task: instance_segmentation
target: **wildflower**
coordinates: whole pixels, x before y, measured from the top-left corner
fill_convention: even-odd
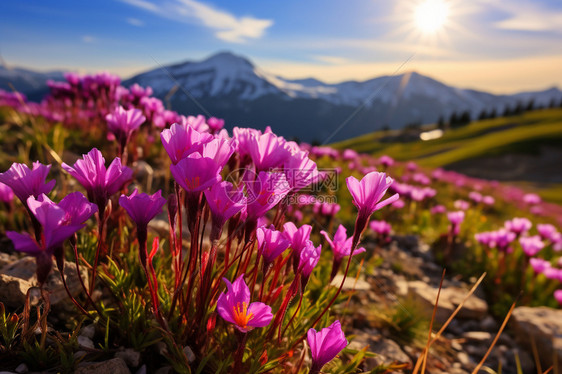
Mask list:
[[[296,273],[300,259],[300,255],[302,250],[307,244],[310,239],[310,235],[312,230],[312,226],[308,225],[303,225],[297,229],[296,225],[291,222],[286,222],[283,227],[283,234],[290,242],[290,246],[292,249],[293,265],[293,269]]]
[[[487,195],[485,196],[483,196],[482,201],[483,204],[486,205],[491,206],[495,204],[495,200],[494,197]]]
[[[220,119],[215,117],[211,117],[207,120],[207,124],[211,130],[215,133],[219,131],[224,127],[225,121],[222,119]]]
[[[540,250],[544,248],[545,244],[538,235],[527,237],[520,237],[519,242],[525,254],[530,257],[535,256]]]
[[[553,295],[559,304],[562,305],[562,290],[555,290]]]
[[[287,158],[284,164],[284,170],[289,184],[294,192],[296,192],[306,187],[315,182],[319,179],[317,164],[308,157],[308,152],[300,151]]]
[[[243,195],[242,188],[234,188],[230,182],[222,182],[216,183],[209,189],[204,192],[205,196],[212,215],[212,227],[211,240],[215,240],[219,238],[223,227],[226,221],[244,208],[246,204],[246,197]]]
[[[259,252],[264,259],[266,266],[270,264],[282,253],[288,248],[291,242],[284,237],[280,231],[275,230],[273,226],[269,227],[271,228],[261,227],[257,228],[256,236],[258,243]]]
[[[268,172],[260,171],[256,180],[245,182],[248,195],[247,206],[248,220],[256,220],[263,215],[270,209],[279,203],[291,190],[284,173],[276,172]]]
[[[391,225],[387,222],[383,220],[377,221],[378,220],[374,220],[370,222],[369,226],[373,232],[374,231],[377,235],[380,243],[388,243],[390,240],[390,234],[392,229]]]
[[[465,217],[465,214],[463,210],[459,211],[451,212],[447,213],[447,216],[451,224],[451,231],[454,235],[458,235],[460,231],[460,225],[463,221]]]
[[[331,277],[332,280],[337,273],[338,270],[344,257],[351,255],[352,246],[352,242],[353,238],[351,237],[348,238],[346,232],[346,228],[340,224],[335,234],[333,240],[329,237],[328,233],[323,230],[320,232],[325,238],[328,242],[332,248],[334,255]],[[365,248],[356,248],[353,252],[353,256],[365,252]]]
[[[390,156],[384,155],[379,158],[379,163],[385,168],[387,168],[393,165],[395,161]]]
[[[337,320],[328,327],[323,329],[318,332],[312,328],[307,331],[307,341],[311,349],[312,365],[310,372],[312,374],[319,373],[323,366],[330,361],[346,347],[348,343],[342,330],[340,322]]]
[[[483,197],[482,194],[476,191],[471,191],[468,196],[470,199],[476,203],[478,203],[482,202]]]
[[[97,205],[100,212],[102,213],[110,196],[119,191],[124,185],[128,181],[132,178],[133,173],[131,169],[122,165],[120,158],[115,158],[106,170],[105,161],[99,149],[93,148],[91,151],[83,155],[83,159],[76,161],[73,168],[65,163],[61,165],[67,172],[77,179],[80,184],[86,189],[89,200]]]
[[[539,234],[543,240],[548,240],[552,242],[555,242],[558,238],[559,234],[557,229],[556,228],[556,227],[551,224],[537,224],[537,230]]]
[[[430,213],[433,214],[441,214],[446,212],[446,208],[444,205],[438,204],[440,205],[436,205],[430,209]]]
[[[550,262],[539,258],[529,258],[529,263],[533,269],[536,275],[544,272],[547,269],[551,267],[551,266]]]
[[[517,217],[510,220],[509,220],[504,223],[504,227],[508,230],[514,233],[518,236],[524,235],[532,226],[532,225],[531,221],[526,218],[517,218]]]
[[[257,171],[265,171],[279,167],[291,156],[291,152],[286,145],[286,141],[272,133],[266,133],[262,134],[255,134],[249,138],[248,147],[248,152],[253,161]]]
[[[6,203],[9,204],[11,203],[15,195],[11,188],[7,185],[3,183],[0,183],[0,202]]]
[[[23,204],[27,207],[27,199],[31,196],[38,197],[42,194],[46,194],[51,191],[55,184],[55,180],[52,180],[46,183],[46,178],[51,166],[49,165],[44,165],[39,162],[34,162],[31,170],[27,165],[14,162],[8,170],[0,174],[0,182],[3,183],[12,189],[13,193],[18,197]]]
[[[221,180],[220,167],[213,158],[203,157],[198,153],[194,153],[182,159],[176,164],[172,164],[170,167],[171,172],[176,182],[188,192],[193,193],[200,192],[210,187]]]
[[[191,126],[179,124],[175,123],[168,129],[162,131],[160,135],[162,143],[171,160],[174,165],[192,153],[201,151],[202,145],[209,142],[213,139],[212,135],[204,133],[200,133]]]
[[[216,138],[202,145],[201,156],[213,159],[215,163],[219,165],[221,169],[226,165],[235,150],[231,144],[232,142],[224,139]]]
[[[542,201],[541,197],[539,195],[532,193],[528,193],[523,196],[523,202],[529,205],[535,205],[541,203]]]
[[[227,291],[219,296],[217,303],[217,310],[220,316],[228,322],[234,324],[235,328],[244,333],[245,333],[257,327],[264,327],[268,325],[273,317],[270,306],[260,302],[256,302],[250,303],[250,291],[243,278],[245,274],[241,274],[232,284],[226,278],[222,278],[227,287]]]
[[[297,270],[301,276],[301,285],[305,286],[314,268],[317,264],[319,260],[321,252],[321,245],[314,247],[313,242],[309,240],[301,251],[299,265]]]
[[[97,206],[88,202],[86,198],[79,192],[75,192],[68,195],[57,204],[50,200],[46,195],[42,194],[37,198],[30,196],[27,202],[30,210],[36,219],[41,224],[43,234],[40,240],[34,240],[28,235],[9,231],[5,234],[13,241],[16,250],[36,257],[37,267],[37,276],[39,283],[43,284],[50,271],[52,264],[51,256],[55,255],[58,264],[62,264],[64,258],[62,250],[62,246],[65,241],[85,226],[84,222],[90,218],[97,210]]]
[[[126,147],[134,131],[136,130],[145,122],[146,118],[141,110],[137,109],[133,109],[125,110],[123,107],[119,106],[113,113],[107,114],[105,118],[108,124],[109,131],[114,134],[121,147],[122,151]]]
[[[456,200],[454,203],[454,208],[460,210],[468,210],[470,206],[468,202],[464,200]]]

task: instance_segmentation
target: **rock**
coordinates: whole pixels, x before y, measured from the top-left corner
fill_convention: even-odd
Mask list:
[[[81,335],[82,336],[78,336],[77,340],[79,345],[84,348],[94,349],[94,345],[93,341],[89,338]]]
[[[15,368],[16,373],[20,374],[24,374],[29,372],[29,370],[26,364],[24,363],[23,363],[18,366],[17,365],[16,370]]]
[[[488,332],[480,331],[469,331],[462,334],[463,339],[470,340],[483,344],[487,344],[491,343],[492,339],[492,335]]]
[[[342,290],[347,291],[352,290],[363,291],[367,291],[371,289],[371,285],[366,281],[360,278],[355,281],[355,278],[348,276],[345,281]],[[339,274],[334,277],[331,283],[332,287],[333,286],[339,287],[343,280],[343,274]]]
[[[378,364],[379,365],[393,363],[393,362],[411,364],[411,360],[407,354],[403,352],[399,345],[395,342],[389,339],[382,338],[372,342],[370,346],[370,350],[378,355],[374,357]]]
[[[173,372],[173,368],[170,366],[165,366],[158,369],[153,373],[156,374],[172,374]]]
[[[190,347],[189,346],[185,346],[183,350],[183,351],[187,358],[189,362],[190,363],[194,362],[196,358],[194,353]]]
[[[16,261],[17,261],[18,257],[16,255],[12,255],[4,252],[0,252],[0,268],[2,268]]]
[[[562,310],[558,310],[546,307],[528,307],[522,306],[514,309],[509,323],[512,328],[515,340],[531,352],[533,341],[536,346],[543,369],[553,365],[553,357],[556,356],[556,360],[558,364],[558,371],[555,367],[553,372],[558,372],[562,367]]]
[[[85,326],[81,329],[80,336],[82,336],[86,337],[90,339],[93,339],[95,335],[95,325],[91,324],[86,326]]]
[[[75,372],[75,374],[131,374],[126,364],[121,358],[115,358],[110,360],[102,362],[94,363],[90,363],[78,368]]]
[[[147,370],[146,365],[142,365],[139,369],[135,374],[147,374]]]
[[[480,328],[484,331],[494,332],[498,331],[499,327],[497,323],[492,316],[486,316],[480,323]]]
[[[28,256],[14,262],[4,267],[0,271],[0,301],[7,301],[6,305],[17,307],[24,306],[27,290],[37,284],[35,258]],[[53,268],[45,283],[45,289],[49,292],[51,305],[52,309],[73,310],[75,307],[70,300],[63,285],[60,274],[54,263]],[[72,295],[76,297],[83,292],[82,287],[79,282],[75,264],[74,263],[66,262],[64,271],[67,284]],[[86,267],[81,267],[80,269],[84,283],[88,285],[88,273]],[[4,293],[9,292],[9,297]],[[4,290],[7,286],[9,290]]]
[[[117,352],[115,355],[116,358],[120,358],[124,360],[127,365],[131,367],[138,367],[140,364],[141,357],[140,353],[132,349],[128,348],[127,349]]]
[[[23,279],[11,276],[6,274],[0,273],[0,301],[7,306],[15,308],[22,307],[25,303],[27,290],[32,287],[31,283]]]
[[[468,292],[468,291],[458,287],[444,287],[441,291],[435,320],[439,323],[444,323],[462,301]],[[420,281],[408,282],[408,293],[424,307],[431,316],[437,295],[438,289]],[[464,304],[456,317],[462,319],[476,319],[480,320],[487,316],[488,306],[486,302],[473,294]]]

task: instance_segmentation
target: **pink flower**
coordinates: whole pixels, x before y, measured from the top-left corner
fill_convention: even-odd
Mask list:
[[[387,222],[383,220],[378,221],[376,220],[372,220],[369,225],[372,231],[373,231],[378,235],[384,237],[388,237],[390,234],[392,229],[391,225]]]
[[[307,340],[311,350],[312,362],[310,374],[319,373],[323,366],[334,358],[346,347],[348,343],[342,330],[340,322],[337,319],[332,325],[317,332],[315,329],[309,329],[307,333]]]
[[[562,304],[562,290],[555,290],[553,296],[554,294],[554,297],[561,306]]]
[[[217,138],[203,144],[201,152],[201,156],[213,159],[215,163],[219,165],[221,169],[226,165],[235,150],[231,143],[233,142],[223,139]]]
[[[312,226],[308,225],[303,225],[297,229],[296,225],[291,222],[286,222],[283,227],[283,234],[290,242],[290,246],[292,249],[293,269],[296,273],[300,260],[300,256],[302,251],[310,240],[310,235],[312,230]]]
[[[379,158],[379,162],[383,167],[387,168],[393,165],[395,161],[390,156],[384,155]]]
[[[556,227],[551,224],[537,224],[537,230],[539,234],[543,240],[548,240],[552,242],[555,242],[558,238],[559,234],[557,229],[556,228]]]
[[[247,146],[249,147],[248,151],[253,161],[257,171],[265,171],[279,167],[291,156],[291,151],[286,145],[286,141],[272,133],[265,133],[260,135],[256,134],[250,137]]]
[[[316,182],[319,178],[317,164],[308,157],[308,152],[300,151],[288,157],[284,164],[284,170],[289,184],[294,192],[296,192]]]
[[[297,271],[300,272],[303,286],[304,284],[305,286],[314,268],[317,264],[319,260],[321,252],[321,245],[314,247],[314,245],[311,241],[307,241],[305,247],[301,250],[300,257],[299,265]]]
[[[187,125],[176,124],[171,125],[170,129],[163,130],[160,135],[162,143],[173,164],[177,164],[181,160],[185,158],[192,153],[201,151],[203,144],[210,142],[213,138],[213,136],[209,134],[199,132],[192,127]]]
[[[244,333],[245,333],[257,327],[264,327],[268,325],[273,317],[270,306],[260,302],[256,302],[250,303],[250,291],[243,278],[244,274],[242,274],[231,284],[226,278],[222,278],[227,287],[227,291],[219,296],[217,303],[217,310],[220,316],[228,322],[234,324],[235,328]]]
[[[13,193],[18,197],[25,206],[27,206],[27,199],[31,196],[38,197],[42,194],[46,194],[51,191],[55,184],[55,180],[52,180],[46,183],[46,178],[52,165],[44,165],[38,162],[34,162],[31,170],[27,165],[18,163],[13,163],[9,169],[3,173],[0,173],[0,182],[3,183],[12,189]]]
[[[460,225],[463,221],[465,217],[465,212],[461,210],[461,211],[450,212],[446,214],[451,224],[451,231],[454,235],[458,235],[460,231]]]
[[[207,121],[207,123],[211,130],[215,133],[222,129],[224,127],[225,121],[222,119],[221,119],[214,117],[210,117]]]
[[[504,223],[504,227],[508,230],[513,232],[518,236],[520,236],[526,234],[532,226],[532,225],[531,221],[526,218],[517,218],[517,217],[510,220],[509,220]]]
[[[486,205],[491,206],[495,204],[495,200],[494,197],[487,195],[482,197],[482,203]]]
[[[347,231],[345,227],[340,224],[334,236],[333,241],[330,237],[328,233],[323,230],[320,232],[325,238],[328,242],[332,248],[334,253],[334,257],[340,261],[346,256],[350,256],[351,252],[352,237],[348,238],[346,233]],[[353,252],[353,256],[365,252],[365,248],[356,248]]]
[[[172,164],[170,167],[171,173],[178,184],[190,193],[200,192],[212,186],[221,180],[220,169],[221,167],[213,158],[203,157],[198,153],[194,153],[182,159],[176,164]]]
[[[540,250],[544,248],[545,244],[538,235],[527,237],[520,237],[519,242],[522,247],[525,254],[530,257],[535,256]]]
[[[539,258],[530,258],[529,262],[535,273],[535,274],[539,274],[542,273],[547,269],[551,267],[551,266],[550,262]]]
[[[264,227],[258,227],[256,234],[258,245],[258,251],[264,259],[266,265],[270,264],[282,253],[288,248],[291,242],[284,237],[281,232],[274,229],[273,224],[270,228]]]
[[[371,172],[363,177],[362,181],[358,181],[355,177],[351,176],[346,179],[347,186],[353,198],[353,203],[359,210],[358,216],[364,219],[368,219],[373,212],[399,199],[398,193],[382,201],[381,200],[390,186],[392,185],[393,181],[392,177],[387,177],[385,173],[375,172]]]
[[[105,118],[108,124],[109,131],[114,134],[123,149],[129,141],[133,132],[139,128],[146,119],[141,110],[137,109],[133,109],[125,110],[123,107],[119,106],[113,113],[107,114]]]
[[[235,189],[231,183],[223,181],[223,182],[216,183],[209,189],[204,192],[208,205],[211,211],[213,223],[212,235],[212,239],[218,239],[225,223],[229,219],[244,208],[246,204],[246,198],[243,194],[242,188]]]
[[[527,203],[525,204],[533,205],[541,203],[542,201],[541,197],[539,195],[532,193],[528,193],[523,196],[523,202]]]
[[[284,173],[276,172],[267,172],[261,171],[255,181],[249,181],[245,182],[248,195],[247,204],[248,220],[256,220],[281,201],[291,190]]]
[[[470,206],[468,202],[463,200],[456,200],[454,203],[454,208],[460,210],[465,210],[469,209]]]
[[[10,187],[3,183],[0,183],[0,202],[9,203],[12,201],[15,195]]]
[[[442,214],[446,212],[446,207],[443,205],[437,205],[433,207],[432,207],[430,211],[431,214]]]
[[[139,194],[137,189],[136,189],[130,196],[122,195],[119,199],[119,203],[127,212],[136,225],[142,229],[146,230],[148,223],[157,215],[161,212],[163,206],[166,202],[166,199],[162,197],[160,189],[155,194],[151,195],[144,193]]]
[[[482,202],[483,197],[482,194],[476,191],[471,191],[468,196],[472,200],[476,203],[478,203]]]
[[[80,184],[86,189],[89,200],[97,205],[101,212],[104,209],[110,196],[119,191],[124,185],[128,181],[132,178],[133,173],[131,169],[122,165],[119,158],[115,158],[106,170],[105,160],[99,150],[94,148],[87,154],[83,154],[83,159],[76,161],[73,168],[65,163],[61,165],[67,172],[77,179]]]

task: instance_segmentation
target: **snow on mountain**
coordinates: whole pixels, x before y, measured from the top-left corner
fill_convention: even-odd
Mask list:
[[[63,80],[63,73],[60,71],[44,72],[37,72],[25,69],[17,68],[8,68],[0,64],[0,89],[3,89],[7,91],[12,91],[12,87],[21,92],[28,94],[32,94],[35,92],[46,92],[46,81],[50,79],[57,80]]]

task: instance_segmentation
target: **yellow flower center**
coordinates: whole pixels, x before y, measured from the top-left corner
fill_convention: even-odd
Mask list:
[[[238,326],[245,329],[250,320],[254,317],[253,313],[248,313],[248,304],[245,302],[241,303],[239,303],[235,306],[233,311],[234,319],[234,320]]]

